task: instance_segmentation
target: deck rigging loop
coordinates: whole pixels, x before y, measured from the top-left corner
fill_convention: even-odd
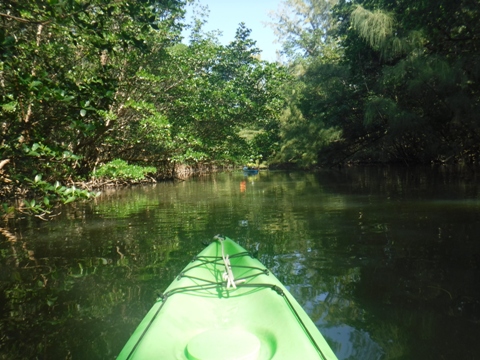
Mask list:
[[[222,277],[225,282],[226,280],[226,288],[228,289],[232,288],[236,289],[237,288],[234,276],[232,270],[232,268],[228,254],[225,254],[224,243],[225,238],[220,235],[216,235],[215,238],[218,239],[221,245],[222,255],[223,263],[224,261],[225,271]]]

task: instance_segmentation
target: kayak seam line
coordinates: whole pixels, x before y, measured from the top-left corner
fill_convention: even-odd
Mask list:
[[[138,339],[130,352],[127,357],[126,360],[130,359],[133,354],[142,340],[144,336],[145,335],[157,316],[164,305],[168,298],[168,294],[164,294],[160,297],[162,297],[162,303],[157,310],[154,315],[151,319]]]
[[[259,283],[255,284],[249,283],[251,284],[242,284],[241,287],[259,287],[270,288],[283,298],[289,307],[292,312],[294,316],[300,324],[302,329],[304,330],[312,344],[313,344],[315,348],[322,358],[323,359],[327,358],[323,353],[320,347],[317,343],[299,315],[293,306],[284,290],[280,287],[278,285],[265,283]]]
[[[294,308],[287,295],[281,288],[280,290],[282,291],[280,295],[284,298],[291,310],[294,314],[297,319],[300,323],[303,329],[307,334],[311,342],[319,353],[322,358],[326,360],[326,356],[323,353],[320,347],[317,343],[308,329],[299,315],[295,308]],[[277,291],[276,289],[273,290]],[[277,287],[276,284],[275,287]]]

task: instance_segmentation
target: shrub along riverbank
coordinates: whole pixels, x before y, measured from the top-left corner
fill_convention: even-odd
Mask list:
[[[67,204],[74,201],[90,200],[98,196],[105,188],[130,186],[135,185],[153,183],[160,181],[182,181],[192,176],[218,171],[231,170],[236,166],[217,166],[209,164],[198,164],[192,166],[173,164],[169,168],[164,167],[161,173],[153,166],[130,165],[124,160],[116,159],[100,167],[93,174],[89,181],[68,181],[64,185],[58,181],[52,184],[42,179],[42,175],[38,175],[25,187],[8,178],[3,178],[2,181],[8,185],[2,187],[0,194],[2,201],[2,217],[7,218],[19,213],[31,215],[47,220],[56,216],[56,208],[60,205]]]

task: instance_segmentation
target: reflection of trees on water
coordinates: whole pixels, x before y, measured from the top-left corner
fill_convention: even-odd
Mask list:
[[[138,231],[122,231],[125,241],[115,241],[115,232],[108,222],[86,230],[81,223],[66,223],[60,231],[48,224],[45,232],[33,229],[16,237],[14,241],[8,237],[0,242],[2,258],[0,265],[1,313],[0,327],[2,331],[0,342],[0,357],[7,359],[59,358],[77,358],[102,359],[115,356],[128,337],[130,329],[136,326],[148,309],[145,304],[151,304],[155,298],[157,280],[170,275],[166,267],[170,250],[152,238],[150,244],[142,244],[130,240],[139,238]],[[44,235],[53,231],[52,237]],[[107,231],[98,231],[104,226]]]
[[[168,183],[117,191],[97,200],[96,204],[65,208],[57,222],[18,221],[16,230],[7,230],[13,238],[0,233],[0,278],[2,314],[9,314],[1,319],[0,357],[27,359],[41,353],[52,358],[102,358],[115,356],[155,299],[155,293],[164,289],[189,260],[203,248],[202,242],[210,241],[215,234],[221,233],[235,239],[252,252],[283,281],[313,319],[341,359],[378,359],[450,357],[455,353],[465,359],[479,349],[475,336],[480,318],[478,279],[479,247],[475,234],[480,233],[478,203],[458,201],[459,194],[472,194],[473,186],[457,181],[450,192],[446,191],[450,174],[419,174],[374,169],[310,174],[262,172],[246,182],[244,192],[240,187],[244,174],[219,174],[180,183]],[[463,342],[464,350],[446,345],[453,327]],[[435,348],[431,355],[411,353],[427,347]]]
[[[350,269],[348,273],[341,276],[328,276],[322,275],[322,268],[326,269],[330,266],[325,264],[326,259],[315,259],[316,254],[310,250],[305,254],[297,253],[275,256],[272,271],[279,275],[281,281],[292,285],[287,286],[292,295],[296,298],[315,323],[340,359],[383,359],[384,352],[368,332],[362,330],[362,326],[356,328],[354,324],[364,322],[365,312],[348,294],[347,287],[359,279],[359,268]]]
[[[480,233],[479,203],[470,197],[479,193],[475,183],[465,183],[457,174],[442,170],[437,173],[425,171],[379,169],[354,171],[321,173],[317,176],[323,187],[305,212],[298,216],[297,208],[306,185],[288,201],[284,201],[281,222],[275,221],[274,253],[284,254],[264,261],[277,270],[282,281],[292,285],[290,289],[298,299],[309,299],[304,305],[312,317],[330,325],[322,330],[338,349],[339,358],[428,358],[433,353],[441,356],[454,357],[459,354],[466,359],[480,350],[475,338],[480,320],[480,290],[475,279],[480,275],[478,266],[480,250],[474,235]],[[451,337],[452,323],[461,324],[456,331],[467,345],[462,347],[439,346],[438,341],[446,345]],[[295,222],[293,232],[286,235],[277,232],[289,230],[288,224],[283,228],[282,223]],[[424,349],[429,347],[436,349],[429,354],[418,355],[413,349]],[[352,352],[344,349],[350,343]],[[317,270],[321,276],[310,275]],[[372,357],[365,355],[369,350]],[[315,283],[321,277],[321,283]]]

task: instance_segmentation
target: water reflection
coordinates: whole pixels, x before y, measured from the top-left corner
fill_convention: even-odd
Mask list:
[[[56,221],[47,223],[31,219],[18,219],[0,229],[0,255],[1,317],[0,359],[54,358],[59,359],[113,359],[156,297],[214,234],[221,233],[236,239],[253,253],[283,281],[319,327],[340,359],[385,359],[474,358],[480,353],[480,290],[478,286],[480,255],[480,197],[476,175],[461,176],[446,169],[423,169],[355,168],[311,174],[261,171],[254,176],[244,177],[243,173],[218,174],[177,183],[166,183],[125,189],[105,194],[94,203],[65,208]]]

